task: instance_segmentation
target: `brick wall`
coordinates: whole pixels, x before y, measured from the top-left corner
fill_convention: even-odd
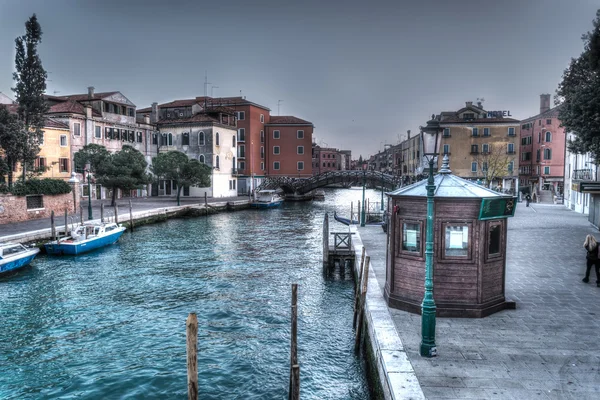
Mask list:
[[[43,207],[30,209],[27,209],[27,200],[25,196],[17,196],[0,194],[0,225],[5,224],[35,219],[50,217],[51,211],[54,211],[56,215],[64,215],[65,208],[68,208],[69,214],[73,214],[73,193],[59,195],[43,195]]]

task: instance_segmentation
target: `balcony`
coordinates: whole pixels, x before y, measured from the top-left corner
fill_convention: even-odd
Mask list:
[[[240,169],[233,168],[232,170],[232,174],[233,176],[237,176],[242,175],[242,173]]]

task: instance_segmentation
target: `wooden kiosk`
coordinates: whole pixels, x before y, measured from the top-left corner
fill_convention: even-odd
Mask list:
[[[437,316],[479,318],[507,308],[515,308],[515,303],[505,299],[506,248],[507,238],[507,218],[513,216],[516,205],[516,198],[504,195],[451,174],[446,155],[441,169],[435,177],[434,216],[434,265],[433,274],[434,298],[437,308]],[[389,193],[388,210],[391,216],[388,232],[388,253],[386,267],[385,296],[388,306],[420,314],[424,292],[425,270],[425,250],[427,210],[427,179]]]

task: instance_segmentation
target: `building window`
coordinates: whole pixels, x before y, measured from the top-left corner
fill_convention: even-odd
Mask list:
[[[538,143],[541,143],[541,132],[538,132]]]
[[[544,174],[549,175],[550,173],[550,167],[548,166],[544,166]]]
[[[273,133],[273,139],[280,139],[280,131],[278,130],[274,130]]]
[[[173,137],[172,133],[168,133],[167,138],[167,144],[168,146],[172,146],[173,144]]]
[[[263,159],[264,159],[265,154],[264,150],[264,146],[261,146],[260,149],[260,158]]]
[[[444,144],[443,149],[443,154],[450,154],[450,148],[449,144]]]
[[[200,163],[205,164],[205,156],[202,154],[200,154],[198,160],[199,158],[199,162],[202,162]]]
[[[484,154],[489,152],[489,145],[487,144],[483,144],[482,147],[482,151]]]
[[[215,168],[218,169],[220,168],[220,160],[218,154],[215,158]]]
[[[74,123],[73,128],[73,132],[74,136],[80,136],[81,134],[80,130],[81,126],[81,124],[79,123]]]
[[[142,132],[138,131],[137,134],[137,142],[140,143],[143,141],[143,137]]]
[[[245,145],[240,145],[238,148],[238,157],[241,158],[245,158]]]
[[[128,110],[129,114],[130,117],[134,117],[135,116],[134,114],[134,110],[133,108],[129,108]]]
[[[446,257],[467,257],[469,248],[469,227],[466,225],[460,225],[448,224],[445,228],[445,244],[444,248]]]
[[[297,154],[300,155],[304,154],[304,146],[297,146]]]
[[[489,128],[484,128],[483,131],[483,136],[490,136],[490,132]]]
[[[218,146],[219,146],[219,134],[220,133],[216,132],[215,137],[215,145]]]
[[[472,136],[475,137],[479,136],[478,132],[478,128],[473,128],[472,132]]]
[[[245,112],[243,111],[239,111],[237,114],[238,121],[239,120],[245,120]]]
[[[260,114],[260,122],[263,123],[264,123],[264,114]]]
[[[27,210],[42,209],[44,208],[43,201],[43,195],[27,195],[26,198],[26,206]]]
[[[278,146],[274,146],[273,149],[273,154],[275,155],[279,155],[280,153],[280,147]]]
[[[402,245],[401,249],[408,252],[421,254],[421,227],[419,222],[404,222],[402,232]]]
[[[540,160],[540,149],[537,149],[536,154],[536,162],[539,162]]]
[[[190,141],[189,138],[189,134],[188,132],[184,132],[182,136],[182,145],[185,146],[189,146]]]
[[[551,119],[547,119],[546,122],[547,126],[548,125],[552,124],[552,120]]]
[[[300,161],[298,162],[297,163],[297,169],[300,170],[304,170],[304,162]]]
[[[450,128],[444,128],[443,132],[443,136],[446,137],[450,137]]]
[[[303,139],[304,137],[304,131],[302,130],[298,130],[297,133],[297,139]]]
[[[552,156],[552,152],[551,149],[544,149],[544,159],[547,160],[551,160]]]
[[[514,152],[514,144],[512,143],[508,143],[507,146],[507,153],[509,154],[513,154]]]
[[[60,147],[66,147],[68,144],[67,139],[67,135],[60,135]]]
[[[280,168],[280,162],[276,161],[273,164],[273,169],[275,170],[279,170]]]
[[[477,171],[477,162],[472,162],[471,165],[471,172],[472,172],[476,173]]]
[[[547,131],[545,134],[545,142],[551,142],[551,137],[552,135],[550,131]]]
[[[157,133],[153,133],[152,138],[152,143],[153,145],[157,145],[158,143],[158,135]]]
[[[236,136],[234,136],[236,135],[232,136],[232,147],[235,147],[236,145]]]
[[[265,139],[264,132],[262,129],[260,132],[260,143],[264,143]]]
[[[478,152],[478,145],[471,145],[471,153],[473,154],[477,154]]]
[[[200,131],[198,137],[198,145],[201,146],[205,145],[205,135],[203,131]]]
[[[514,161],[510,161],[508,165],[508,172],[512,174],[512,173],[514,169]]]
[[[43,157],[37,157],[34,164],[35,168],[42,171],[45,171],[46,165],[46,159]]]
[[[99,126],[95,126],[95,138],[100,139],[101,139],[102,135],[101,131],[101,127]]]
[[[488,169],[488,164],[487,162],[483,162],[482,165],[482,171],[487,171]]]
[[[508,130],[508,136],[515,136],[515,128],[513,127],[509,127]]]
[[[242,171],[246,170],[245,169],[245,161],[239,161],[239,169]]]
[[[63,173],[65,172],[69,172],[69,159],[65,158],[59,158],[59,172]]]
[[[240,142],[244,142],[245,140],[245,130],[244,128],[240,128],[239,130],[238,128],[238,141]]]

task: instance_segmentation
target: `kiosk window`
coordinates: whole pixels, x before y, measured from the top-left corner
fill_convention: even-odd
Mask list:
[[[464,257],[468,256],[469,238],[468,225],[447,225],[445,229],[445,255],[453,257]]]
[[[402,249],[406,251],[420,253],[421,249],[420,223],[405,222],[403,225],[403,230]]]
[[[495,255],[500,253],[501,233],[501,225],[490,225],[489,235],[488,254],[491,255]]]

